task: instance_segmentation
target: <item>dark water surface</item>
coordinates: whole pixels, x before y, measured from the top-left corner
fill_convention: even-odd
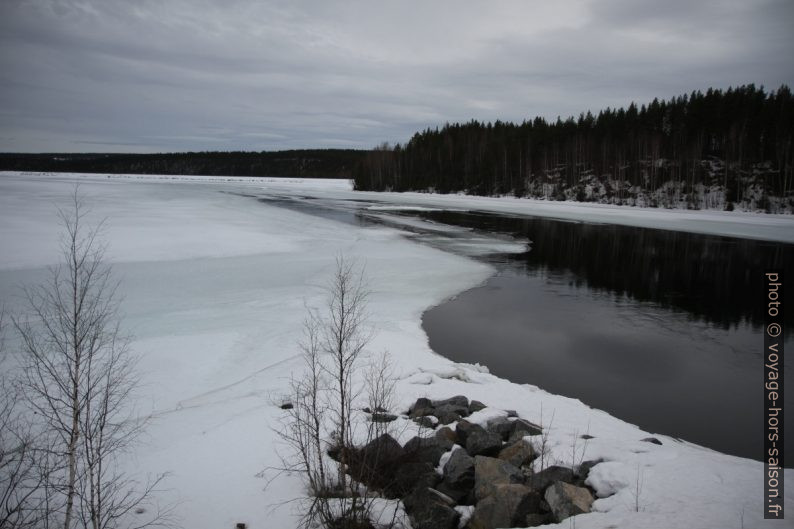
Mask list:
[[[511,218],[478,213],[423,212],[419,215],[432,220],[531,239],[531,250],[519,255],[491,256],[500,272],[486,283],[424,313],[423,324],[434,350],[453,360],[486,364],[494,374],[522,383],[530,383],[551,392],[574,397],[650,431],[679,437],[724,452],[760,460],[763,454],[762,432],[763,270],[777,267],[794,274],[794,246],[790,245],[715,236],[610,225],[567,222],[541,218]],[[786,408],[794,411],[794,390],[785,395]],[[786,311],[786,328],[792,329],[794,309]],[[792,433],[786,436],[787,453],[794,453]],[[791,379],[793,360],[783,371]],[[784,345],[793,352],[790,332]]]

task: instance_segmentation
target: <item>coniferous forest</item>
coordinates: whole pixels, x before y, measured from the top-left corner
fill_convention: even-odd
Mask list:
[[[353,166],[367,153],[362,150],[340,149],[308,149],[262,152],[193,152],[150,154],[116,154],[99,153],[77,154],[38,154],[0,153],[0,170],[91,173],[185,175],[230,176],[328,178],[351,178]]]
[[[790,211],[794,205],[792,136],[794,132],[794,101],[787,85],[769,92],[751,85],[725,90],[711,89],[645,104],[581,114],[577,117],[551,122],[539,117],[516,124],[507,122],[450,124],[415,134],[405,145],[380,146],[354,168],[355,189],[366,190],[461,192],[477,195],[513,195],[559,200],[592,201],[646,206],[733,209],[735,205],[747,210]]]

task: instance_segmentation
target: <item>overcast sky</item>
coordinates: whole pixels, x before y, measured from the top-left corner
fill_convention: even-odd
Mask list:
[[[470,119],[519,121],[539,115],[550,119],[682,94],[698,89],[753,83],[771,88],[794,83],[794,3],[790,0],[586,0],[499,2],[436,1],[282,2],[235,0],[0,0],[0,151],[51,152],[146,152],[200,150],[265,150],[308,147],[371,147],[382,142],[404,142],[417,130]]]

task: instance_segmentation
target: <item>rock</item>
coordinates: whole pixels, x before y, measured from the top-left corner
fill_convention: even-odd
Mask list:
[[[524,527],[533,527],[540,526],[548,524],[553,523],[553,515],[546,513],[542,514],[536,513],[526,515],[524,522]]]
[[[430,429],[434,429],[437,423],[437,419],[431,415],[423,415],[425,416],[414,417],[413,420],[422,427]]]
[[[441,491],[451,496],[456,502],[460,503],[466,500],[474,486],[475,478],[475,473],[474,460],[464,449],[458,449],[453,451],[443,470],[443,479],[437,488]]]
[[[532,474],[529,476],[527,484],[535,491],[542,492],[550,485],[554,482],[561,481],[571,483],[574,478],[571,468],[558,466],[551,466],[538,473]]]
[[[438,441],[439,445],[449,450],[451,449],[457,441],[457,436],[455,432],[450,428],[445,426],[436,431],[434,437]]]
[[[594,499],[591,493],[587,488],[579,487],[560,481],[556,481],[546,489],[544,497],[554,515],[556,521],[561,522],[569,517],[584,513],[590,512],[591,507]]]
[[[458,421],[463,417],[468,415],[468,408],[452,405],[445,405],[434,409],[433,414],[438,420],[440,424],[446,425]]]
[[[399,416],[391,414],[380,412],[373,413],[371,418],[372,422],[384,423],[389,422],[396,420]]]
[[[474,496],[478,501],[486,497],[494,492],[494,486],[501,484],[524,484],[524,477],[520,469],[511,464],[506,461],[500,459],[482,456],[478,456],[474,458]]]
[[[480,427],[469,432],[466,442],[466,449],[469,454],[473,456],[484,455],[497,455],[502,446],[502,439],[500,435],[496,433],[486,431]]]
[[[658,445],[662,445],[662,442],[658,439],[654,437],[649,437],[647,438],[641,439],[641,441],[650,443]]]
[[[514,430],[514,421],[509,420],[507,417],[498,417],[488,422],[487,427],[488,431],[498,434],[503,441],[506,441]]]
[[[425,462],[432,464],[434,467],[438,465],[441,455],[452,447],[446,443],[442,446],[435,437],[421,437],[415,436],[405,444],[404,449],[406,459],[410,461]]]
[[[580,464],[577,470],[578,483],[582,485],[587,478],[588,478],[590,470],[595,466],[604,461],[601,459],[596,460],[591,460],[583,462]]]
[[[513,429],[510,435],[516,435],[520,434],[521,437],[528,436],[542,435],[542,428],[535,424],[520,418],[513,421]]]
[[[403,461],[405,454],[403,447],[393,438],[387,434],[383,434],[361,448],[349,451],[348,462],[348,473],[361,482],[376,488],[383,488],[393,481],[397,470]]]
[[[479,411],[488,407],[481,402],[476,400],[472,400],[469,404],[469,412],[472,413]]]
[[[447,405],[452,405],[469,409],[469,401],[467,397],[460,395],[458,395],[447,399],[432,401],[432,405],[437,408]]]
[[[431,415],[434,413],[434,407],[432,403],[429,399],[425,398],[420,398],[410,407],[408,414],[410,418],[416,418]]]
[[[524,485],[516,484],[501,484],[495,486],[494,493],[478,502],[467,527],[471,529],[490,529],[508,527],[524,526],[529,515],[537,513],[539,508],[540,496]]]
[[[433,408],[432,400],[425,398],[418,398],[414,404],[409,408],[409,415],[413,414],[415,410],[422,409]]]
[[[517,467],[520,467],[534,460],[536,456],[532,445],[526,442],[522,439],[502,449],[498,454],[498,458],[507,461]]]
[[[455,431],[457,439],[457,443],[462,446],[465,446],[469,433],[473,430],[478,428],[481,429],[483,428],[478,425],[474,424],[464,419],[464,420],[459,421],[456,425]]]
[[[427,462],[407,462],[400,465],[395,473],[393,481],[386,487],[387,495],[393,498],[403,497],[417,487],[434,487],[441,480],[440,476],[436,473],[433,465]]]
[[[417,487],[414,491],[403,499],[403,504],[409,516],[413,529],[457,529],[458,521],[461,515],[449,503],[450,499],[432,488],[424,487]]]

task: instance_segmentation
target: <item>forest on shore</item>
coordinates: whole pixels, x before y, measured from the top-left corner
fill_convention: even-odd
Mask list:
[[[114,154],[98,153],[68,154],[56,153],[42,154],[0,153],[0,170],[19,171],[94,173],[229,176],[327,178],[351,178],[354,165],[362,160],[368,151],[347,149],[308,149],[298,150],[251,152],[234,151],[226,152],[194,152],[151,154]]]
[[[733,209],[735,203],[745,209],[784,211],[794,208],[792,142],[794,127],[794,101],[787,85],[768,92],[751,84],[726,90],[710,89],[638,106],[634,103],[625,108],[604,110],[549,122],[540,116],[518,124],[500,121],[456,123],[416,133],[405,145],[383,145],[369,154],[354,170],[355,188],[362,190],[461,192],[476,195],[510,195],[558,200],[576,200],[648,206]]]

